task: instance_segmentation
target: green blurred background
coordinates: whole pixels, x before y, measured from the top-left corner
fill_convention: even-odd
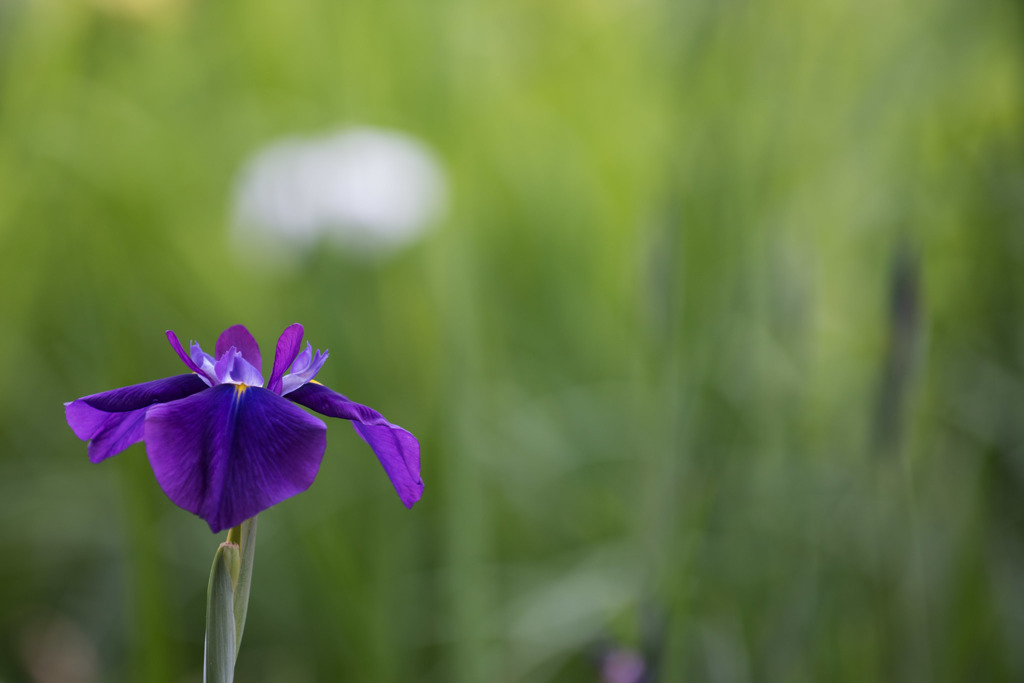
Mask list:
[[[321,379],[419,436],[426,495],[411,512],[402,507],[372,454],[345,423],[331,420],[325,462],[312,490],[263,513],[239,681],[598,682],[602,655],[619,647],[642,654],[654,681],[1007,681],[1024,679],[1024,24],[1024,4],[1007,0],[568,0],[557,2],[490,0],[1,0],[0,26],[0,682],[200,682],[207,573],[218,541],[201,520],[173,506],[156,485],[141,445],[97,467],[63,421],[62,401],[183,371],[162,335],[168,327],[209,347],[228,324],[248,324],[268,357],[282,328],[301,320],[313,345],[332,350]],[[256,149],[284,135],[320,134],[351,122],[405,130],[435,148],[450,177],[450,208],[431,234],[385,259],[321,248],[295,271],[276,271],[233,258],[226,238],[237,172]]]

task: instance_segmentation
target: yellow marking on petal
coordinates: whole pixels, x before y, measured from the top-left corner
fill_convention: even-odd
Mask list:
[[[310,381],[309,379],[309,383],[317,384],[318,385],[323,386],[321,383],[315,380],[311,379]]]
[[[247,386],[243,384],[236,384],[236,393],[240,395],[244,393],[247,388]]]

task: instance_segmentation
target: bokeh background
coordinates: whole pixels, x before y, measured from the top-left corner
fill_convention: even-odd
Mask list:
[[[311,490],[262,514],[252,597],[238,681],[636,682],[621,662],[642,662],[647,681],[1010,681],[1024,678],[1024,5],[1010,0],[568,0],[561,2],[490,0],[3,0],[0,12],[0,682],[200,682],[207,573],[218,541],[201,520],[171,505],[155,483],[141,445],[96,466],[64,423],[62,401],[183,371],[162,335],[166,328],[210,346],[228,324],[248,324],[268,357],[284,326],[301,320],[313,345],[332,351],[320,379],[414,432],[421,440],[425,497],[411,512],[403,508],[372,454],[345,423],[331,420],[325,464]],[[324,136],[353,125],[399,131],[431,150],[447,181],[443,207],[415,239],[372,255],[323,238],[281,267],[250,256],[232,233],[240,178],[255,153],[280,139]]]

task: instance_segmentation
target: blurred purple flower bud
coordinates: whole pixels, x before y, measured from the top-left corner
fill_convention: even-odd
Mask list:
[[[646,665],[642,656],[634,650],[620,648],[608,651],[603,655],[601,663],[601,683],[642,683],[646,670]]]

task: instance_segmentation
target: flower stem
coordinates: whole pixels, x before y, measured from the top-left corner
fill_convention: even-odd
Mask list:
[[[256,531],[256,518],[254,517],[229,530],[227,541],[221,544],[215,556],[208,587],[207,606],[207,625],[204,654],[204,683],[232,683],[235,663],[239,650],[245,623],[252,577]]]
[[[237,631],[234,613],[234,584],[239,573],[240,557],[239,546],[228,543],[222,543],[216,552],[208,586],[206,622],[206,634],[204,644],[204,683],[232,683],[237,649]]]

